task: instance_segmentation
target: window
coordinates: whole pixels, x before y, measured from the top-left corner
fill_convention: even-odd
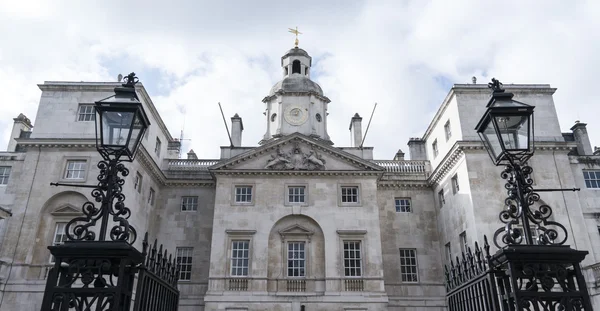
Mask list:
[[[418,275],[416,253],[416,249],[400,249],[400,258],[401,278],[402,282],[418,282]]]
[[[63,222],[58,222],[60,223],[56,223],[55,232],[54,232],[52,245],[55,246],[63,244],[67,239],[66,233],[65,232],[65,228],[67,223]],[[55,259],[54,258],[51,254],[50,263],[54,263]]]
[[[95,119],[95,112],[94,105],[84,104],[80,105],[79,104],[78,113],[78,121],[94,121]]]
[[[587,188],[593,188],[597,189],[600,188],[600,170],[587,170],[583,172],[585,183]]]
[[[235,202],[238,203],[251,203],[252,201],[252,186],[236,186],[235,189]]]
[[[450,120],[449,120],[445,123],[444,128],[444,129],[446,141],[448,141],[451,137],[452,136],[450,124]]]
[[[138,172],[136,172],[136,176],[134,182],[134,189],[136,189],[139,194],[141,192],[142,184],[142,175]]]
[[[451,243],[449,242],[445,244],[445,253],[447,262],[451,262],[452,260]]]
[[[231,276],[248,276],[249,258],[249,240],[233,240],[232,243],[231,266]]]
[[[11,170],[11,167],[7,166],[3,166],[1,167],[0,168],[0,185],[7,185]]]
[[[292,74],[295,73],[301,74],[301,64],[299,60],[294,60],[292,64]]]
[[[305,275],[305,242],[288,242],[288,258],[287,256],[288,263],[287,265],[288,269],[287,277],[304,277]]]
[[[288,203],[305,203],[306,201],[306,192],[305,194],[306,187],[304,186],[289,186],[288,189]]]
[[[437,157],[437,156],[439,152],[438,148],[437,139],[432,143],[433,156],[434,158]]]
[[[469,247],[466,236],[466,232],[463,231],[459,236],[460,241],[461,245],[461,249],[463,253],[465,253],[467,252]]]
[[[198,197],[196,196],[183,196],[181,202],[181,211],[197,211],[198,205]]]
[[[438,192],[438,198],[440,205],[440,207],[444,205],[445,204],[444,191],[443,189]]]
[[[150,188],[148,199],[148,204],[153,205],[154,205],[155,197],[155,192],[153,188]]]
[[[357,203],[359,202],[358,197],[358,186],[342,186],[341,189],[341,202],[344,203]]]
[[[453,192],[453,194],[455,194],[459,192],[459,186],[458,177],[456,173],[451,179],[452,188]]]
[[[179,280],[191,280],[192,262],[192,258],[193,248],[189,247],[177,247],[176,250],[176,260],[177,266],[180,271],[180,276]]]
[[[344,275],[347,277],[358,277],[362,276],[362,266],[361,249],[361,245],[360,241],[344,241]]]
[[[83,179],[85,178],[86,166],[86,160],[68,160],[67,162],[65,174],[64,178],[67,179]]]
[[[158,157],[160,155],[161,147],[161,142],[159,138],[157,136],[155,146],[155,153]]]
[[[396,198],[395,200],[395,204],[396,212],[412,213],[411,204],[411,199],[409,198]]]

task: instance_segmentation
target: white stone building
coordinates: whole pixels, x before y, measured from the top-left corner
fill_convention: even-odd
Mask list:
[[[310,80],[311,57],[303,49],[293,48],[281,58],[283,77],[264,99],[266,133],[258,144],[242,145],[243,119],[236,115],[231,118],[233,147],[221,147],[221,159],[199,159],[191,150],[186,159],[178,159],[180,143],[170,135],[142,84],[136,86],[151,123],[134,163],[127,163],[130,173],[123,190],[133,214],[131,222],[140,234],[147,230],[182,261],[180,310],[445,310],[444,263],[477,240],[490,235],[499,227],[498,214],[504,207],[504,182],[499,175],[502,169],[493,165],[473,128],[483,114],[490,92],[485,84],[454,84],[422,137],[409,140],[410,161],[400,150],[393,160],[373,160],[373,147],[359,147],[362,138],[361,119],[357,114],[351,120],[355,146],[337,147],[327,133],[327,116],[340,110],[328,110],[329,100],[318,84]],[[46,82],[38,86],[42,91],[35,127],[21,114],[15,121],[7,151],[0,154],[0,311],[39,310],[51,257],[46,246],[64,241],[63,224],[79,213],[83,203],[92,199],[88,188],[50,187],[51,182],[94,184],[100,157],[95,149],[93,102],[112,95],[117,82]],[[596,280],[600,278],[600,151],[592,149],[584,123],[576,123],[568,133],[561,132],[552,96],[555,90],[548,85],[505,85],[519,101],[535,106],[536,154],[531,160],[536,188],[581,188],[580,192],[542,192],[542,201],[554,208],[554,219],[563,223],[569,231],[569,245],[590,252],[584,263],[590,294],[600,301]]]

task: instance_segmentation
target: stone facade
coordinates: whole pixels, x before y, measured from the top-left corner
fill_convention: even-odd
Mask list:
[[[191,269],[178,284],[181,292],[180,310],[423,310],[430,311],[445,310],[444,264],[463,249],[499,228],[498,213],[502,210],[505,192],[500,168],[493,165],[473,129],[483,112],[490,92],[485,85],[454,85],[422,137],[410,139],[408,146],[411,160],[404,160],[401,150],[394,160],[373,160],[373,147],[354,147],[334,147],[327,133],[328,98],[310,76],[311,57],[304,50],[294,48],[282,57],[283,80],[275,85],[267,97],[266,132],[258,147],[242,145],[243,124],[240,115],[232,117],[233,146],[221,147],[220,159],[200,159],[191,150],[187,159],[178,159],[180,143],[169,134],[143,85],[137,84],[137,92],[152,123],[133,162],[126,164],[130,171],[123,189],[127,206],[134,211],[130,221],[140,235],[147,231],[170,251],[191,257]],[[51,257],[46,247],[58,241],[60,224],[80,214],[81,205],[92,198],[88,189],[73,187],[50,187],[51,182],[94,184],[100,157],[95,149],[94,123],[88,105],[111,95],[118,83],[47,82],[39,85],[42,93],[34,127],[25,116],[16,117],[7,152],[0,152],[0,171],[7,177],[0,186],[0,310],[39,310]],[[577,123],[568,133],[561,133],[552,96],[555,90],[547,85],[506,85],[518,100],[535,106],[536,154],[531,160],[536,188],[581,188],[580,192],[542,192],[542,201],[554,208],[554,219],[564,224],[570,233],[569,245],[590,252],[584,263],[590,292],[600,308],[600,248],[593,247],[600,244],[600,188],[585,181],[583,172],[600,172],[600,155],[594,155],[584,123]],[[354,137],[361,137],[361,119],[357,114],[351,121]],[[142,246],[139,238],[134,245]]]

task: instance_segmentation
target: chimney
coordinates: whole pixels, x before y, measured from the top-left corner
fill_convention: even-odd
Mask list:
[[[241,147],[242,138],[243,124],[242,119],[237,113],[231,118],[232,126],[232,132],[231,137],[234,147]]]
[[[15,152],[17,148],[17,143],[16,138],[29,138],[31,131],[33,127],[30,120],[23,114],[21,112],[18,117],[13,119],[14,122],[10,138],[7,149],[8,152]]]
[[[593,155],[600,156],[600,147],[596,146],[594,147],[594,151]]]
[[[192,150],[194,149],[190,149],[190,150],[187,154],[187,159],[197,160],[198,158],[194,151]]]
[[[426,151],[425,141],[423,139],[419,138],[410,138],[408,143],[409,149],[410,159],[413,160],[427,160]]]
[[[581,123],[577,120],[574,126],[569,129],[573,132],[573,135],[577,144],[577,151],[579,156],[588,155],[592,155],[593,153],[592,147],[589,138],[586,127],[587,123]]]
[[[358,147],[361,145],[363,137],[362,136],[362,118],[358,113],[354,113],[356,114],[352,117],[349,129],[351,131],[354,138],[354,147]]]
[[[472,78],[472,84],[476,84],[477,83],[477,79],[474,75]]]
[[[404,160],[405,153],[400,149],[399,149],[394,157],[394,161],[400,161]]]

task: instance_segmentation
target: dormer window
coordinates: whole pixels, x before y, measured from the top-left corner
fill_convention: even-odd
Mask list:
[[[292,74],[296,73],[301,74],[301,64],[299,60],[294,60],[292,64]]]

